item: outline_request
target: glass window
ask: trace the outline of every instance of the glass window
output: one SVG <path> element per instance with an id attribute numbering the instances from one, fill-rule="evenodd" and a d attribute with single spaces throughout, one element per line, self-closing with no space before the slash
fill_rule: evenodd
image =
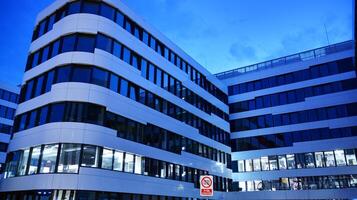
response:
<path id="1" fill-rule="evenodd" d="M 118 92 L 118 89 L 119 77 L 114 74 L 110 74 L 110 84 L 109 88 L 113 91 L 116 92 Z"/>
<path id="2" fill-rule="evenodd" d="M 60 40 L 57 40 L 53 43 L 52 48 L 52 49 L 50 57 L 53 57 L 59 54 L 60 52 Z"/>
<path id="3" fill-rule="evenodd" d="M 129 153 L 125 153 L 124 171 L 127 172 L 133 173 L 134 171 L 134 155 L 133 155 Z"/>
<path id="4" fill-rule="evenodd" d="M 74 13 L 79 13 L 80 11 L 80 6 L 81 2 L 79 1 L 75 2 L 73 2 L 69 3 L 67 10 L 67 15 L 76 14 Z"/>
<path id="5" fill-rule="evenodd" d="M 161 87 L 162 85 L 162 73 L 163 73 L 161 69 L 157 68 L 156 72 L 157 74 L 156 75 L 156 79 L 155 84 L 156 84 Z"/>
<path id="6" fill-rule="evenodd" d="M 121 44 L 115 41 L 114 43 L 113 50 L 113 55 L 119 58 L 121 58 L 122 46 Z"/>
<path id="7" fill-rule="evenodd" d="M 253 167 L 254 171 L 261 171 L 261 167 L 260 158 L 256 159 L 253 159 Z"/>
<path id="8" fill-rule="evenodd" d="M 57 75 L 56 82 L 59 83 L 64 82 L 68 82 L 70 77 L 71 69 L 71 67 L 67 66 L 65 67 L 61 67 L 57 69 Z"/>
<path id="9" fill-rule="evenodd" d="M 149 77 L 148 75 L 149 82 L 150 81 L 154 83 L 155 79 L 155 67 L 151 64 L 149 64 L 149 71 L 148 69 L 149 75 L 148 73 Z"/>
<path id="10" fill-rule="evenodd" d="M 28 124 L 26 128 L 28 129 L 34 127 L 36 122 L 37 110 L 35 110 L 31 112 L 29 119 Z"/>
<path id="11" fill-rule="evenodd" d="M 30 99 L 31 99 L 33 92 L 34 80 L 31 80 L 31 81 L 27 83 L 26 91 L 25 95 L 25 99 L 24 100 L 26 101 Z"/>
<path id="12" fill-rule="evenodd" d="M 52 30 L 54 23 L 55 23 L 56 13 L 55 13 L 51 15 L 48 21 L 48 30 Z"/>
<path id="13" fill-rule="evenodd" d="M 246 181 L 247 183 L 247 191 L 254 191 L 254 181 Z"/>
<path id="14" fill-rule="evenodd" d="M 253 168 L 252 160 L 245 160 L 245 161 L 246 172 L 250 172 L 254 169 Z"/>
<path id="15" fill-rule="evenodd" d="M 91 69 L 87 67 L 74 67 L 73 70 L 71 81 L 77 82 L 81 82 L 88 83 L 90 82 Z"/>
<path id="16" fill-rule="evenodd" d="M 139 97 L 138 92 L 139 92 L 138 87 L 133 84 L 130 84 L 129 88 L 130 86 L 129 93 L 130 91 L 129 95 L 129 99 L 130 98 L 135 101 L 139 100 L 138 99 L 138 95 Z"/>
<path id="17" fill-rule="evenodd" d="M 147 45 L 149 45 L 149 37 L 148 33 L 144 30 L 143 32 L 143 36 L 142 41 Z"/>
<path id="18" fill-rule="evenodd" d="M 26 125 L 27 119 L 27 114 L 22 114 L 20 118 L 19 126 L 18 130 L 19 128 L 19 131 L 24 130 Z"/>
<path id="19" fill-rule="evenodd" d="M 150 36 L 150 46 L 154 51 L 156 47 L 156 39 L 154 37 Z"/>
<path id="20" fill-rule="evenodd" d="M 314 157 L 313 153 L 305 153 L 305 167 L 308 168 L 314 168 L 315 166 L 314 161 Z"/>
<path id="21" fill-rule="evenodd" d="M 108 72 L 97 68 L 93 68 L 92 75 L 92 83 L 100 86 L 107 87 L 108 83 Z"/>
<path id="22" fill-rule="evenodd" d="M 101 3 L 100 15 L 109 19 L 113 21 L 114 21 L 115 15 L 115 9 L 108 5 L 104 3 Z"/>
<path id="23" fill-rule="evenodd" d="M 49 46 L 46 46 L 43 50 L 42 52 L 41 63 L 46 62 L 44 61 L 48 60 L 49 52 Z"/>
<path id="24" fill-rule="evenodd" d="M 45 91 L 44 91 L 45 93 L 51 90 L 51 87 L 54 81 L 54 71 L 50 71 L 47 75 L 46 83 L 45 87 Z"/>
<path id="25" fill-rule="evenodd" d="M 127 97 L 128 95 L 128 81 L 124 80 L 126 79 L 121 79 L 120 86 L 120 94 Z"/>
<path id="26" fill-rule="evenodd" d="M 344 150 L 336 150 L 334 151 L 335 155 L 336 161 L 337 166 L 345 166 L 346 164 L 345 156 L 344 154 Z"/>
<path id="27" fill-rule="evenodd" d="M 266 155 L 265 157 L 261 157 L 261 162 L 262 170 L 266 171 L 269 170 L 269 163 L 268 158 Z"/>
<path id="28" fill-rule="evenodd" d="M 297 153 L 299 154 L 295 154 L 296 167 L 299 169 L 301 168 L 305 168 L 305 161 L 306 163 L 305 159 L 305 155 L 302 153 Z"/>
<path id="29" fill-rule="evenodd" d="M 134 53 L 132 53 L 131 64 L 132 66 L 139 70 L 141 69 L 140 65 L 138 64 L 140 64 L 139 60 L 139 56 Z"/>
<path id="30" fill-rule="evenodd" d="M 22 151 L 17 151 L 15 152 L 10 152 L 7 158 L 7 161 L 5 173 L 5 178 L 15 177 L 13 176 L 15 176 L 18 169 L 19 160 L 20 160 Z"/>
<path id="31" fill-rule="evenodd" d="M 102 158 L 102 163 L 101 168 L 106 169 L 110 169 L 110 170 L 112 169 L 113 157 L 113 150 L 107 149 L 103 149 Z"/>
<path id="32" fill-rule="evenodd" d="M 122 27 L 124 27 L 124 16 L 121 12 L 117 11 L 116 14 L 116 23 Z"/>
<path id="33" fill-rule="evenodd" d="M 277 156 L 269 156 L 268 159 L 269 157 L 269 162 L 270 170 L 278 170 L 278 167 Z"/>
<path id="34" fill-rule="evenodd" d="M 324 152 L 325 159 L 325 163 L 327 167 L 336 166 L 335 161 L 334 155 L 333 151 L 326 151 L 328 152 Z"/>
<path id="35" fill-rule="evenodd" d="M 94 52 L 95 40 L 96 39 L 92 36 L 86 35 L 79 35 L 77 43 L 77 49 L 75 50 L 79 51 L 90 52 Z"/>
<path id="36" fill-rule="evenodd" d="M 39 63 L 39 57 L 40 53 L 38 50 L 37 52 L 33 54 L 32 58 L 32 62 L 31 67 L 32 68 L 38 65 Z"/>
<path id="37" fill-rule="evenodd" d="M 133 27 L 131 20 L 127 18 L 126 17 L 125 24 L 125 30 L 127 30 L 130 34 L 132 31 L 132 25 Z"/>
<path id="38" fill-rule="evenodd" d="M 29 166 L 29 169 L 28 173 L 29 175 L 33 174 L 37 174 L 38 169 L 38 165 L 40 157 L 41 150 L 41 146 L 36 146 L 38 147 L 34 147 L 32 150 Z"/>
<path id="39" fill-rule="evenodd" d="M 295 159 L 294 154 L 288 154 L 286 155 L 287 159 L 287 165 L 288 169 L 295 169 Z"/>
<path id="40" fill-rule="evenodd" d="M 141 156 L 135 156 L 135 173 L 138 174 L 142 174 L 143 172 L 143 161 L 144 161 Z"/>
<path id="41" fill-rule="evenodd" d="M 43 150 L 41 162 L 40 173 L 54 173 L 55 171 L 56 162 L 58 151 L 58 144 L 55 144 L 51 145 L 45 145 Z"/>
<path id="42" fill-rule="evenodd" d="M 27 164 L 28 162 L 30 149 L 25 149 L 27 150 L 24 150 L 20 161 L 18 171 L 18 175 L 21 176 L 26 174 Z"/>
<path id="43" fill-rule="evenodd" d="M 324 162 L 324 156 L 323 152 L 315 152 L 315 155 L 316 167 L 325 167 Z"/>
<path id="44" fill-rule="evenodd" d="M 94 146 L 90 145 L 84 145 L 83 148 L 82 157 L 82 161 L 81 166 L 90 167 L 98 167 L 99 158 L 99 147 Z"/>
<path id="45" fill-rule="evenodd" d="M 345 150 L 345 152 L 347 164 L 347 165 L 351 166 L 349 165 L 357 165 L 357 163 L 355 151 L 354 149 L 347 149 L 349 150 Z"/>
<path id="46" fill-rule="evenodd" d="M 83 2 L 82 9 L 82 13 L 98 14 L 99 10 L 99 4 L 96 2 L 91 2 L 85 1 L 87 2 Z"/>
<path id="47" fill-rule="evenodd" d="M 112 39 L 102 34 L 99 34 L 97 35 L 96 48 L 101 49 L 110 53 L 111 53 L 111 52 L 113 41 Z"/>
<path id="48" fill-rule="evenodd" d="M 244 172 L 245 171 L 244 164 L 244 160 L 239 160 L 238 163 L 238 172 Z"/>
<path id="49" fill-rule="evenodd" d="M 39 116 L 39 120 L 38 125 L 42 125 L 46 123 L 47 123 L 48 107 L 49 106 L 44 106 L 46 107 L 42 107 L 40 110 Z"/>
<path id="50" fill-rule="evenodd" d="M 285 155 L 280 155 L 282 156 L 278 156 L 279 163 L 279 167 L 280 171 L 282 169 L 287 169 L 287 163 Z"/>
<path id="51" fill-rule="evenodd" d="M 240 181 L 239 184 L 239 191 L 246 191 L 246 182 L 244 181 Z"/>
<path id="52" fill-rule="evenodd" d="M 58 167 L 58 172 L 61 173 L 78 173 L 79 158 L 80 158 L 81 145 L 79 144 L 62 144 Z"/>
<path id="53" fill-rule="evenodd" d="M 74 51 L 75 49 L 75 47 L 76 35 L 68 35 L 63 38 L 62 45 L 62 51 L 60 52 L 67 52 Z"/>
<path id="54" fill-rule="evenodd" d="M 130 64 L 131 51 L 127 48 L 125 47 L 123 47 L 123 61 L 124 61 L 129 64 Z"/>
<path id="55" fill-rule="evenodd" d="M 113 169 L 117 171 L 123 171 L 123 156 L 124 158 L 123 154 L 124 154 L 123 152 L 115 151 L 114 156 L 114 162 Z"/>
<path id="56" fill-rule="evenodd" d="M 63 103 L 58 103 L 56 104 L 52 104 L 51 107 L 51 111 L 50 115 L 49 122 L 59 122 L 63 121 L 64 112 L 65 104 Z"/>

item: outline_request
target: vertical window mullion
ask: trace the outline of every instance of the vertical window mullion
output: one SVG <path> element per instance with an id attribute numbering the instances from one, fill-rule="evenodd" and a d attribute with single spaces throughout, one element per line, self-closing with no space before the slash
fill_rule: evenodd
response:
<path id="1" fill-rule="evenodd" d="M 56 160 L 55 173 L 57 173 L 58 169 L 59 162 L 60 158 L 61 148 L 62 150 L 62 145 L 60 142 L 58 145 L 58 150 Z"/>
<path id="2" fill-rule="evenodd" d="M 27 175 L 29 170 L 29 167 L 31 166 L 29 166 L 31 162 L 32 157 L 33 147 L 31 147 L 29 151 L 29 154 L 26 167 L 25 171 L 25 175 Z"/>

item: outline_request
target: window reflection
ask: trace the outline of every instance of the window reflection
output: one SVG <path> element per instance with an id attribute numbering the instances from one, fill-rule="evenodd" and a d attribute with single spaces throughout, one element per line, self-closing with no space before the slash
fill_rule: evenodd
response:
<path id="1" fill-rule="evenodd" d="M 38 164 L 40 156 L 41 150 L 41 146 L 37 146 L 39 147 L 35 147 L 32 149 L 30 161 L 28 173 L 29 175 L 33 174 L 37 174 L 38 168 Z"/>
<path id="2" fill-rule="evenodd" d="M 58 145 L 56 144 L 52 145 L 45 145 L 43 150 L 42 155 L 41 164 L 40 173 L 53 173 L 55 172 L 57 153 L 58 155 Z"/>
<path id="3" fill-rule="evenodd" d="M 125 155 L 124 170 L 126 172 L 128 172 L 133 173 L 134 171 L 134 155 L 129 153 L 126 153 Z"/>
<path id="4" fill-rule="evenodd" d="M 77 173 L 78 171 L 79 160 L 81 147 L 80 146 L 79 144 L 62 144 L 61 149 L 60 157 L 59 159 L 58 172 L 67 173 Z"/>

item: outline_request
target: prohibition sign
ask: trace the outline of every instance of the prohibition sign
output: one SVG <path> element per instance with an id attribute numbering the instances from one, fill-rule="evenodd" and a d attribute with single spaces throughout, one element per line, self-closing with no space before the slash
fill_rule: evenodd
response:
<path id="1" fill-rule="evenodd" d="M 204 188 L 210 188 L 212 185 L 212 179 L 209 177 L 205 177 L 203 178 L 202 178 L 201 182 L 201 186 Z"/>

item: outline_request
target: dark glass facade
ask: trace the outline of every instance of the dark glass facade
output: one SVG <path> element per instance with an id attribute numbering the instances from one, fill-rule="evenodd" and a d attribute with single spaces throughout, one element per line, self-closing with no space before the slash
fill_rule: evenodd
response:
<path id="1" fill-rule="evenodd" d="M 79 122 L 93 124 L 110 128 L 116 130 L 118 137 L 129 140 L 178 154 L 184 151 L 222 163 L 230 169 L 230 162 L 231 158 L 229 154 L 177 134 L 154 125 L 150 124 L 146 125 L 108 111 L 107 112 L 104 106 L 89 103 L 69 102 L 60 102 L 40 107 L 17 116 L 15 120 L 14 128 L 15 132 L 21 131 L 48 123 L 61 122 Z"/>
<path id="2" fill-rule="evenodd" d="M 189 75 L 190 79 L 195 83 L 224 103 L 228 103 L 228 98 L 226 94 L 209 81 L 208 81 L 206 77 L 164 44 L 124 14 L 119 10 L 103 2 L 94 2 L 81 0 L 83 1 L 75 1 L 65 5 L 41 21 L 35 29 L 33 35 L 33 41 L 46 33 L 52 29 L 54 23 L 69 15 L 79 13 L 85 13 L 99 15 L 113 21 L 129 33 L 131 34 L 174 65 Z M 109 45 L 101 45 L 102 49 L 108 51 L 110 47 Z M 34 57 L 37 62 L 38 59 L 38 55 L 35 54 Z M 128 59 L 124 59 L 124 61 L 129 61 Z"/>
<path id="3" fill-rule="evenodd" d="M 133 153 L 101 147 L 93 145 L 81 144 L 62 143 L 58 144 L 49 144 L 37 146 L 9 153 L 6 168 L 4 174 L 6 179 L 19 176 L 39 174 L 64 173 L 79 173 L 79 168 L 84 167 L 97 168 L 140 175 L 193 183 L 196 188 L 199 188 L 199 179 L 200 175 L 207 175 L 208 171 L 198 169 L 156 159 L 133 154 Z M 214 176 L 214 190 L 219 191 L 226 191 L 231 190 L 231 180 L 224 177 Z"/>
<path id="4" fill-rule="evenodd" d="M 130 82 L 124 78 L 110 72 L 94 66 L 80 65 L 69 65 L 65 66 L 59 67 L 41 75 L 28 81 L 28 82 L 22 89 L 20 95 L 20 103 L 35 97 L 36 94 L 43 94 L 49 91 L 47 88 L 51 88 L 51 85 L 64 82 L 81 82 L 94 84 L 111 89 L 111 90 L 140 103 L 178 120 L 186 123 L 186 124 L 198 129 L 201 134 L 229 146 L 229 133 L 219 128 L 174 104 L 156 95 L 132 82 Z M 188 102 L 192 100 L 191 96 L 185 96 L 184 97 Z M 39 87 L 33 87 L 33 85 L 38 85 L 43 85 Z M 37 80 L 46 80 L 40 82 Z"/>

